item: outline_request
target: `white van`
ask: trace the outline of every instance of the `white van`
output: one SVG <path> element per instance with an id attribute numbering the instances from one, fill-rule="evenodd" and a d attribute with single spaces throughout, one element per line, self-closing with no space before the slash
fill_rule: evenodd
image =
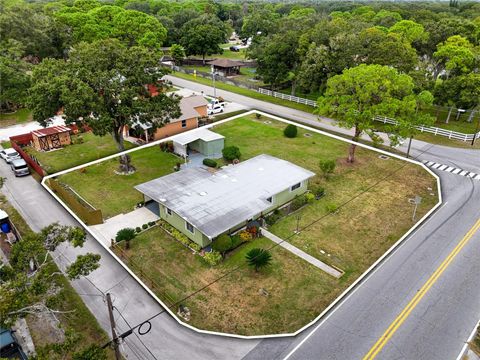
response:
<path id="1" fill-rule="evenodd" d="M 25 176 L 30 174 L 30 171 L 28 165 L 25 161 L 24 159 L 16 159 L 12 161 L 11 162 L 10 166 L 16 177 L 21 176 Z"/>

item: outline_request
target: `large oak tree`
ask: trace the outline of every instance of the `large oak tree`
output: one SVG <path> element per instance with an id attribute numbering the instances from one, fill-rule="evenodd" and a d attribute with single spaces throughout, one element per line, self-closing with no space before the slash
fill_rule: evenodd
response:
<path id="1" fill-rule="evenodd" d="M 92 128 L 94 134 L 102 136 L 111 134 L 120 152 L 124 150 L 123 130 L 127 126 L 131 127 L 135 123 L 150 123 L 155 127 L 161 126 L 171 118 L 180 115 L 177 98 L 160 92 L 159 96 L 151 96 L 146 88 L 146 84 L 157 84 L 159 79 L 164 75 L 166 70 L 158 67 L 158 54 L 142 47 L 125 47 L 119 40 L 109 39 L 89 43 L 80 43 L 71 50 L 69 61 L 47 59 L 37 66 L 33 73 L 33 85 L 30 91 L 30 104 L 35 119 L 45 126 L 48 121 L 59 109 L 63 108 L 67 123 L 81 121 Z M 123 156 L 124 171 L 131 171 L 128 156 Z"/>
<path id="2" fill-rule="evenodd" d="M 408 126 L 408 119 L 414 122 L 417 105 L 417 99 L 413 92 L 414 86 L 413 81 L 410 76 L 400 73 L 395 69 L 387 66 L 362 64 L 356 67 L 344 70 L 342 74 L 334 76 L 327 81 L 327 87 L 324 95 L 318 99 L 318 112 L 334 115 L 340 126 L 350 129 L 354 128 L 354 135 L 352 139 L 357 142 L 362 134 L 366 133 L 373 138 L 375 127 L 373 123 L 373 118 L 378 115 L 396 118 L 401 126 Z M 356 145 L 352 144 L 349 149 L 348 162 L 354 162 Z"/>

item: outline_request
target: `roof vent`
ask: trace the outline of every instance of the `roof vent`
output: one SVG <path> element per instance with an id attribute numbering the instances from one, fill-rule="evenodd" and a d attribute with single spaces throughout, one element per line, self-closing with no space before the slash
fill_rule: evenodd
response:
<path id="1" fill-rule="evenodd" d="M 263 171 L 264 169 L 265 168 L 261 167 L 257 169 L 260 171 Z"/>
<path id="2" fill-rule="evenodd" d="M 198 194 L 201 196 L 206 196 L 207 194 L 208 193 L 203 191 Z"/>
<path id="3" fill-rule="evenodd" d="M 237 182 L 238 180 L 234 178 L 232 178 L 231 181 L 233 182 Z"/>
<path id="4" fill-rule="evenodd" d="M 226 174 L 222 175 L 222 178 L 228 178 L 228 175 L 224 175 Z"/>

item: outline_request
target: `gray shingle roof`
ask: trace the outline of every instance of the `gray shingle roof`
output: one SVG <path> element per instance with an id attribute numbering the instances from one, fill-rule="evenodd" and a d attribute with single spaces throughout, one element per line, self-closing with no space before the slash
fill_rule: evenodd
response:
<path id="1" fill-rule="evenodd" d="M 190 168 L 135 186 L 136 189 L 156 201 L 166 206 L 193 225 L 208 237 L 213 238 L 268 209 L 271 205 L 266 199 L 290 187 L 315 175 L 310 171 L 282 159 L 263 154 L 235 165 L 229 166 L 213 173 L 203 168 Z"/>

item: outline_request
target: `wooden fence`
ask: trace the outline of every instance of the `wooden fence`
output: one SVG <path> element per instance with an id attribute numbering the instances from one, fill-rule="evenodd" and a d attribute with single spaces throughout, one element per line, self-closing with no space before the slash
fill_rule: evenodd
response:
<path id="1" fill-rule="evenodd" d="M 272 96 L 277 98 L 281 98 L 281 99 L 290 101 L 315 107 L 317 106 L 317 102 L 313 100 L 298 97 L 289 95 L 282 93 L 277 92 L 262 88 L 258 88 L 257 91 L 262 94 Z"/>
<path id="2" fill-rule="evenodd" d="M 70 209 L 74 212 L 88 225 L 94 225 L 103 223 L 103 217 L 102 213 L 100 209 L 96 209 L 91 205 L 71 188 L 67 185 L 62 183 L 55 179 L 51 178 L 47 180 L 49 186 L 62 200 L 66 202 Z"/>
<path id="3" fill-rule="evenodd" d="M 432 133 L 432 134 L 447 137 L 450 139 L 461 140 L 459 141 L 470 142 L 474 139 L 480 139 L 480 132 L 473 134 L 467 134 L 450 130 L 446 130 L 441 128 L 435 127 L 431 127 L 420 125 L 415 128 L 421 132 Z M 385 124 L 391 124 L 395 125 L 398 123 L 395 119 L 382 116 L 375 116 L 373 120 L 381 122 Z"/>
<path id="4" fill-rule="evenodd" d="M 146 274 L 144 269 L 144 265 L 135 261 L 126 253 L 122 247 L 117 244 L 113 244 L 112 249 L 117 256 L 119 256 L 126 265 L 155 293 L 160 296 L 167 306 L 171 307 L 177 303 L 165 290 L 165 286 L 162 286 Z M 134 242 L 135 238 L 131 241 Z"/>

